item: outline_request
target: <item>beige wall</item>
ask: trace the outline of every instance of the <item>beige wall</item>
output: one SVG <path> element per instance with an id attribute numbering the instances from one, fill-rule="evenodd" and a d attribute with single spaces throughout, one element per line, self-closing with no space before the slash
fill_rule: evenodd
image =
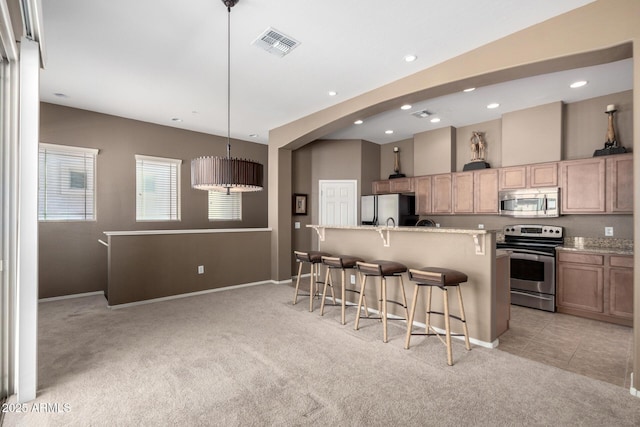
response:
<path id="1" fill-rule="evenodd" d="M 486 143 L 486 151 L 485 160 L 493 168 L 500 167 L 502 163 L 502 121 L 498 119 L 490 121 L 457 128 L 456 136 L 456 166 L 455 171 L 462 171 L 465 164 L 469 163 L 472 157 L 470 146 L 470 142 L 473 131 L 484 132 L 484 139 Z"/>
<path id="2" fill-rule="evenodd" d="M 414 135 L 414 172 L 415 176 L 443 173 L 455 172 L 456 154 L 456 129 L 452 127 L 443 128 L 424 132 Z"/>
<path id="3" fill-rule="evenodd" d="M 561 160 L 562 136 L 562 102 L 555 102 L 523 110 L 507 113 L 502 116 L 502 166 L 508 166 L 555 161 Z"/>
<path id="4" fill-rule="evenodd" d="M 214 136 L 81 110 L 44 103 L 41 106 L 40 141 L 49 143 L 101 149 L 97 159 L 97 220 L 93 222 L 41 222 L 39 226 L 39 290 L 40 298 L 102 290 L 106 289 L 107 275 L 107 249 L 98 243 L 98 239 L 105 239 L 103 231 L 155 229 L 174 229 L 266 227 L 268 191 L 243 194 L 243 220 L 239 222 L 210 222 L 207 217 L 207 192 L 190 189 L 190 159 L 203 155 L 225 155 L 226 139 Z M 135 154 L 182 159 L 181 174 L 181 222 L 135 222 Z M 267 146 L 241 141 L 232 141 L 233 156 L 253 159 L 267 165 Z"/>
<path id="5" fill-rule="evenodd" d="M 607 105 L 614 104 L 618 110 L 614 116 L 614 125 L 617 137 L 618 143 L 628 149 L 633 149 L 633 91 L 626 91 L 565 105 L 564 124 L 564 135 L 563 160 L 570 160 L 591 157 L 595 150 L 604 148 L 604 144 L 606 140 L 607 124 L 608 120 L 605 111 Z"/>
<path id="6" fill-rule="evenodd" d="M 414 176 L 414 139 L 411 138 L 382 145 L 379 146 L 380 156 L 380 171 L 379 178 L 375 179 L 387 179 L 389 175 L 394 174 L 394 161 L 395 157 L 393 151 L 394 147 L 399 147 L 399 152 L 400 172 L 408 176 Z"/>

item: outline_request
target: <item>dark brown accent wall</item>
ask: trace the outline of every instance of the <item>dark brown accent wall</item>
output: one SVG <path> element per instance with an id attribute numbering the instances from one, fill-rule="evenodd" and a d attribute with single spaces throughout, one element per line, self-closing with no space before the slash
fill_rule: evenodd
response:
<path id="1" fill-rule="evenodd" d="M 56 105 L 41 103 L 40 142 L 100 149 L 97 159 L 97 220 L 93 222 L 41 222 L 39 228 L 39 294 L 40 298 L 105 290 L 107 285 L 107 249 L 98 243 L 98 239 L 105 239 L 103 231 L 120 231 L 154 229 L 252 228 L 267 227 L 267 171 L 265 171 L 265 188 L 261 192 L 243 194 L 243 220 L 230 222 L 210 222 L 207 217 L 207 192 L 190 188 L 190 159 L 204 155 L 225 155 L 226 138 Z M 181 174 L 181 221 L 167 222 L 135 222 L 135 154 L 182 159 Z M 268 146 L 234 139 L 232 140 L 232 156 L 253 159 L 267 166 Z M 230 269 L 245 269 L 245 264 L 230 265 Z"/>
<path id="2" fill-rule="evenodd" d="M 109 269 L 108 301 L 110 306 L 230 286 L 270 280 L 270 231 L 265 231 L 247 232 L 144 235 L 109 236 L 109 250 L 110 254 Z M 197 266 L 204 266 L 204 274 L 198 274 Z"/>

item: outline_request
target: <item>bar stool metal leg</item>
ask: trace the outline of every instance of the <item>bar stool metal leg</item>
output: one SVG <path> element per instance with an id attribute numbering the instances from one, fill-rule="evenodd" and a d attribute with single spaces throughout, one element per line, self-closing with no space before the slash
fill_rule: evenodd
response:
<path id="1" fill-rule="evenodd" d="M 293 302 L 294 306 L 297 302 L 297 299 L 299 290 L 300 280 L 302 273 L 302 262 L 299 262 L 299 265 L 295 289 Z"/>
<path id="2" fill-rule="evenodd" d="M 459 303 L 460 317 L 462 323 L 465 340 L 466 349 L 471 350 L 469 338 L 468 328 L 467 326 L 463 303 L 461 289 L 459 285 L 457 288 L 458 299 Z"/>
<path id="3" fill-rule="evenodd" d="M 405 349 L 409 349 L 410 344 L 410 340 L 412 333 L 412 329 L 415 313 L 418 297 L 420 286 L 416 285 L 414 290 L 412 304 L 411 308 L 409 312 L 407 327 L 407 332 L 405 342 Z"/>

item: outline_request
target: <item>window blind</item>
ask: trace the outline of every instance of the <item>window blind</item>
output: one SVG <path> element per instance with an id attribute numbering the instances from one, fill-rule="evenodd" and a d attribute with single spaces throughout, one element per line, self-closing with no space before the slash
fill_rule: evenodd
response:
<path id="1" fill-rule="evenodd" d="M 208 218 L 213 221 L 218 220 L 242 220 L 242 193 L 238 192 L 233 192 L 227 195 L 226 193 L 221 192 L 209 191 L 208 200 Z"/>
<path id="2" fill-rule="evenodd" d="M 38 217 L 40 221 L 90 221 L 95 220 L 96 200 L 95 194 L 96 158 L 99 150 L 86 148 L 40 143 L 39 150 Z"/>
<path id="3" fill-rule="evenodd" d="M 180 170 L 181 160 L 146 156 L 136 155 L 136 221 L 180 221 Z"/>

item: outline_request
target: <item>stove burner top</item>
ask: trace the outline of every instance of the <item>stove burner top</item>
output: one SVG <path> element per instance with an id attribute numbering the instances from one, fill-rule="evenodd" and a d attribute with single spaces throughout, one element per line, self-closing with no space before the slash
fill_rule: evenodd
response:
<path id="1" fill-rule="evenodd" d="M 504 228 L 505 241 L 497 244 L 497 249 L 505 249 L 541 252 L 550 255 L 555 256 L 555 247 L 563 245 L 563 228 L 558 226 L 534 225 L 509 225 Z"/>

